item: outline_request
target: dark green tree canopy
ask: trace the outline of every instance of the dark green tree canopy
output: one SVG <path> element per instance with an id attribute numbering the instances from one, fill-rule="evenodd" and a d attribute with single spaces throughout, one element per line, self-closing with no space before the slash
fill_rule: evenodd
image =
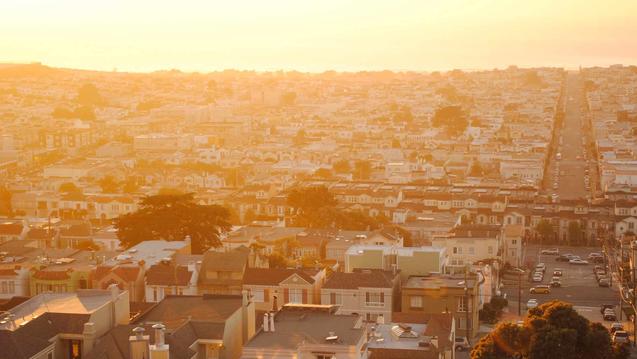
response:
<path id="1" fill-rule="evenodd" d="M 511 359 L 515 358 L 526 359 L 620 359 L 623 351 L 619 348 L 612 346 L 609 334 L 605 327 L 598 323 L 591 323 L 585 318 L 577 313 L 570 304 L 559 301 L 551 301 L 530 310 L 526 317 L 523 325 L 507 322 L 501 323 L 490 333 L 481 339 L 471 352 L 471 359 Z"/>
<path id="2" fill-rule="evenodd" d="M 150 196 L 143 199 L 138 211 L 121 216 L 114 222 L 118 231 L 118 237 L 127 248 L 146 240 L 156 240 L 181 241 L 187 236 L 191 237 L 192 252 L 196 254 L 204 253 L 208 248 L 221 246 L 220 235 L 230 229 L 229 218 L 230 214 L 227 208 L 216 205 L 200 205 L 195 202 L 192 194 L 175 194 Z"/>

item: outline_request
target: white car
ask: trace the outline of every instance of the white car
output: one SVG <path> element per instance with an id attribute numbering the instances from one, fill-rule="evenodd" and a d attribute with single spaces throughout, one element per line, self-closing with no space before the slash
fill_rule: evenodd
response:
<path id="1" fill-rule="evenodd" d="M 573 259 L 572 258 L 569 262 L 570 264 L 581 265 L 586 265 L 590 263 L 588 261 L 577 258 Z"/>
<path id="2" fill-rule="evenodd" d="M 460 336 L 455 338 L 455 350 L 458 351 L 467 351 L 471 348 L 468 341 L 466 337 L 465 337 Z"/>
<path id="3" fill-rule="evenodd" d="M 535 282 L 541 282 L 543 281 L 543 277 L 540 273 L 540 275 L 534 275 L 532 281 Z"/>
<path id="4" fill-rule="evenodd" d="M 527 308 L 529 309 L 536 308 L 538 306 L 538 302 L 537 299 L 529 299 L 527 303 Z"/>
<path id="5" fill-rule="evenodd" d="M 612 342 L 615 343 L 629 343 L 630 341 L 628 332 L 627 332 L 623 330 L 618 330 L 613 333 L 612 338 Z"/>

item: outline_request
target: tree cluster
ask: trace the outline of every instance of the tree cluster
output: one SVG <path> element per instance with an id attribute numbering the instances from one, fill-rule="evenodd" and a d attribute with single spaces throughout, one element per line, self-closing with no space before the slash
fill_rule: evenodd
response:
<path id="1" fill-rule="evenodd" d="M 552 359 L 556 358 L 565 359 L 627 359 L 625 346 L 612 346 L 608 330 L 599 323 L 591 323 L 585 318 L 577 313 L 570 304 L 558 301 L 552 301 L 530 310 L 522 325 L 509 322 L 501 323 L 490 333 L 481 339 L 471 352 L 471 359 Z"/>
<path id="2" fill-rule="evenodd" d="M 508 300 L 502 297 L 496 297 L 492 297 L 489 303 L 485 303 L 482 308 L 479 312 L 479 319 L 487 323 L 495 323 L 499 318 L 502 314 L 503 310 L 508 304 Z"/>
<path id="3" fill-rule="evenodd" d="M 467 115 L 460 106 L 447 106 L 436 109 L 432 121 L 432 126 L 444 129 L 450 136 L 457 136 L 462 134 L 466 129 L 468 125 L 468 120 Z"/>
<path id="4" fill-rule="evenodd" d="M 367 230 L 377 228 L 384 223 L 383 218 L 375 218 L 361 212 L 346 211 L 342 209 L 338 208 L 338 202 L 325 186 L 318 187 L 298 188 L 291 191 L 288 195 L 287 201 L 289 206 L 293 208 L 294 212 L 293 222 L 295 226 L 314 228 L 337 228 L 347 230 Z"/>
<path id="5" fill-rule="evenodd" d="M 230 213 L 225 207 L 214 205 L 201 205 L 195 202 L 193 194 L 169 194 L 145 197 L 140 204 L 140 208 L 136 212 L 120 216 L 115 222 L 118 233 L 118 237 L 124 246 L 130 247 L 146 240 L 156 240 L 181 241 L 188 235 L 191 239 L 191 249 L 194 254 L 200 254 L 212 247 L 221 246 L 220 235 L 231 228 L 229 221 Z"/>

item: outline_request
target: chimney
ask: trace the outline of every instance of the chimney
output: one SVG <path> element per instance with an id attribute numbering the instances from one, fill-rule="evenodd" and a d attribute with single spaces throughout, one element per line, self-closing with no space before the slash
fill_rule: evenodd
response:
<path id="1" fill-rule="evenodd" d="M 263 323 L 263 331 L 265 332 L 269 332 L 269 315 L 267 312 L 264 314 Z"/>
<path id="2" fill-rule="evenodd" d="M 82 349 L 84 353 L 87 353 L 91 351 L 94 345 L 96 337 L 96 333 L 95 324 L 91 322 L 88 322 L 84 324 L 82 336 L 83 336 L 83 347 Z"/>
<path id="3" fill-rule="evenodd" d="M 159 323 L 152 326 L 154 330 L 155 334 L 155 344 L 150 346 L 150 359 L 169 359 L 169 345 L 165 343 L 165 326 Z"/>
<path id="4" fill-rule="evenodd" d="M 111 294 L 111 301 L 113 302 L 117 301 L 117 299 L 120 293 L 118 285 L 115 283 L 112 284 L 107 287 Z"/>
<path id="5" fill-rule="evenodd" d="M 149 359 L 149 335 L 144 335 L 145 329 L 141 327 L 137 327 L 132 330 L 134 335 L 129 337 L 130 359 Z"/>
<path id="6" fill-rule="evenodd" d="M 273 332 L 275 331 L 274 318 L 275 314 L 274 313 L 270 313 L 270 331 Z"/>

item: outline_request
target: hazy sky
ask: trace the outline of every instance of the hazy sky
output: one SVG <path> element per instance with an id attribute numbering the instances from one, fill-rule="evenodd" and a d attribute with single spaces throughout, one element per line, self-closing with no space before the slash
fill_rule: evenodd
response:
<path id="1" fill-rule="evenodd" d="M 28 62 L 39 61 L 52 66 L 109 70 L 113 69 L 139 71 L 176 68 L 203 71 L 230 68 L 264 70 L 295 69 L 304 71 L 385 69 L 402 70 L 436 70 L 504 67 L 508 65 L 533 66 L 545 65 L 573 67 L 580 65 L 637 64 L 637 0 L 389 0 L 385 1 L 309 0 L 225 0 L 0 0 L 0 62 Z"/>

